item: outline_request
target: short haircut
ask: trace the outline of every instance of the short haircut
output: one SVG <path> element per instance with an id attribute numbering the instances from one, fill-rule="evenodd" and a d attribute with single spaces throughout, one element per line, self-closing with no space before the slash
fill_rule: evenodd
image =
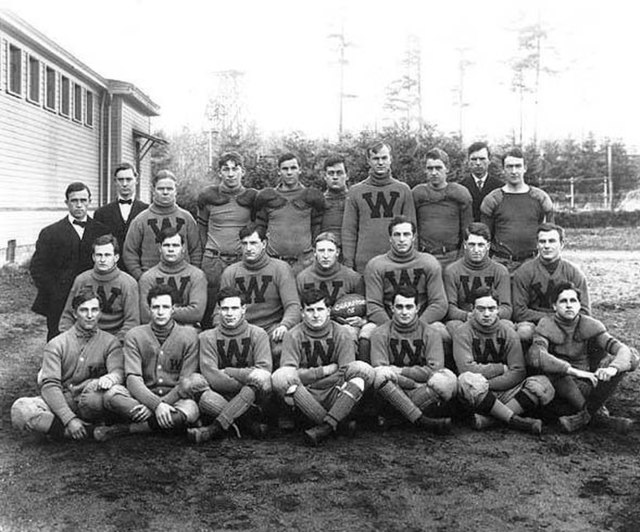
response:
<path id="1" fill-rule="evenodd" d="M 105 245 L 112 244 L 114 252 L 114 254 L 120 254 L 120 247 L 118 241 L 114 235 L 110 234 L 105 234 L 107 235 L 102 235 L 93 240 L 92 247 L 92 251 L 95 252 L 96 247 Z"/>
<path id="2" fill-rule="evenodd" d="M 152 186 L 155 187 L 158 181 L 164 179 L 172 179 L 173 181 L 177 183 L 177 179 L 174 173 L 169 170 L 165 169 L 158 171 L 155 175 L 152 180 Z"/>
<path id="3" fill-rule="evenodd" d="M 279 156 L 277 160 L 277 165 L 279 169 L 281 165 L 283 162 L 291 160 L 296 160 L 297 164 L 300 165 L 300 163 L 297 155 L 291 152 L 287 152 Z"/>
<path id="4" fill-rule="evenodd" d="M 156 240 L 158 244 L 162 244 L 167 238 L 171 238 L 177 236 L 175 235 L 180 235 L 181 244 L 184 245 L 185 243 L 184 239 L 184 235 L 180 233 L 177 227 L 173 227 L 169 226 L 171 227 L 166 227 L 161 230 L 158 234 Z"/>
<path id="5" fill-rule="evenodd" d="M 250 236 L 256 232 L 261 241 L 267 240 L 266 229 L 263 225 L 259 225 L 255 222 L 251 222 L 240 229 L 239 234 L 239 239 L 241 240 Z"/>
<path id="6" fill-rule="evenodd" d="M 329 167 L 334 166 L 339 164 L 343 164 L 346 173 L 347 171 L 347 165 L 345 157 L 341 155 L 335 154 L 331 155 L 324 160 L 323 170 L 326 171 Z"/>
<path id="7" fill-rule="evenodd" d="M 443 150 L 439 148 L 433 148 L 427 152 L 425 156 L 425 160 L 429 159 L 442 161 L 448 169 L 450 165 L 449 155 Z"/>
<path id="8" fill-rule="evenodd" d="M 223 166 L 228 162 L 233 162 L 238 167 L 244 167 L 244 162 L 243 158 L 239 153 L 235 152 L 224 152 L 220 157 L 218 161 L 218 169 L 222 169 Z"/>
<path id="9" fill-rule="evenodd" d="M 537 236 L 540 232 L 557 231 L 559 235 L 560 243 L 564 242 L 565 234 L 565 229 L 558 225 L 553 223 L 546 222 L 539 225 L 537 229 Z"/>
<path id="10" fill-rule="evenodd" d="M 505 161 L 507 157 L 519 158 L 524 160 L 525 158 L 523 153 L 521 149 L 517 147 L 514 147 L 510 149 L 502 156 L 502 161 L 503 167 Z"/>
<path id="11" fill-rule="evenodd" d="M 246 297 L 245 293 L 235 286 L 230 286 L 219 289 L 217 296 L 217 301 L 220 305 L 224 299 L 237 297 L 240 299 L 241 305 L 246 305 Z"/>
<path id="12" fill-rule="evenodd" d="M 563 281 L 556 286 L 552 292 L 551 296 L 552 298 L 552 303 L 557 303 L 557 301 L 562 292 L 567 290 L 571 290 L 575 292 L 579 301 L 581 301 L 581 292 L 576 286 L 573 282 L 567 281 Z"/>
<path id="13" fill-rule="evenodd" d="M 331 231 L 326 231 L 321 233 L 315 238 L 314 242 L 314 246 L 323 241 L 327 241 L 331 242 L 338 248 L 340 248 L 340 244 L 337 236 Z"/>
<path id="14" fill-rule="evenodd" d="M 168 284 L 163 283 L 152 286 L 147 295 L 147 302 L 150 307 L 153 299 L 165 295 L 169 295 L 171 298 L 172 304 L 176 303 L 178 299 L 178 294 L 175 288 Z"/>
<path id="15" fill-rule="evenodd" d="M 478 141 L 473 143 L 468 147 L 467 152 L 468 156 L 471 156 L 471 154 L 482 150 L 482 149 L 486 149 L 487 150 L 487 154 L 490 159 L 491 155 L 490 149 L 487 143 L 483 141 Z"/>
<path id="16" fill-rule="evenodd" d="M 125 162 L 120 162 L 115 168 L 113 172 L 113 176 L 117 178 L 117 174 L 121 171 L 128 170 L 132 170 L 135 177 L 138 177 L 138 172 L 136 168 L 131 163 Z"/>
<path id="17" fill-rule="evenodd" d="M 496 291 L 492 287 L 482 286 L 484 287 L 479 287 L 471 291 L 470 298 L 474 305 L 475 305 L 476 300 L 485 297 L 490 297 L 494 299 L 499 304 L 499 299 Z"/>
<path id="18" fill-rule="evenodd" d="M 406 285 L 401 285 L 396 288 L 393 294 L 392 302 L 395 304 L 395 300 L 397 296 L 401 296 L 407 298 L 413 298 L 415 303 L 418 304 L 418 295 L 419 295 L 417 290 L 414 286 L 409 284 L 404 284 Z"/>
<path id="19" fill-rule="evenodd" d="M 82 287 L 79 291 L 72 299 L 71 305 L 73 310 L 76 311 L 80 305 L 90 300 L 97 299 L 99 303 L 99 308 L 102 309 L 102 301 L 92 287 Z"/>
<path id="20" fill-rule="evenodd" d="M 464 241 L 468 240 L 469 236 L 472 235 L 480 236 L 484 238 L 489 242 L 491 241 L 491 233 L 489 227 L 485 224 L 481 222 L 473 222 L 464 228 Z"/>
<path id="21" fill-rule="evenodd" d="M 302 291 L 300 295 L 301 304 L 303 309 L 307 306 L 323 301 L 328 308 L 330 305 L 330 298 L 328 293 L 324 290 L 319 289 L 315 288 L 311 288 Z"/>
<path id="22" fill-rule="evenodd" d="M 368 159 L 373 153 L 377 153 L 383 149 L 384 147 L 388 148 L 390 152 L 392 151 L 391 147 L 387 142 L 383 141 L 375 141 L 366 148 L 366 155 Z"/>
<path id="23" fill-rule="evenodd" d="M 411 224 L 413 234 L 416 234 L 416 230 L 417 230 L 415 222 L 403 215 L 396 215 L 388 225 L 388 233 L 390 237 L 395 226 L 403 223 L 407 223 Z"/>
<path id="24" fill-rule="evenodd" d="M 78 192 L 83 190 L 87 190 L 90 199 L 91 197 L 91 192 L 89 188 L 85 183 L 77 181 L 70 183 L 66 189 L 65 194 L 66 199 L 68 200 L 71 193 Z"/>

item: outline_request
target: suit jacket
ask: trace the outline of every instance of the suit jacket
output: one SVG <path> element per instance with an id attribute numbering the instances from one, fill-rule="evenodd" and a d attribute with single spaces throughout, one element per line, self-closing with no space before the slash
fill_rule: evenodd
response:
<path id="1" fill-rule="evenodd" d="M 474 222 L 479 222 L 481 217 L 480 212 L 480 207 L 483 200 L 492 190 L 502 187 L 504 183 L 494 176 L 488 175 L 481 191 L 479 190 L 472 175 L 469 175 L 460 182 L 460 183 L 468 189 L 472 197 L 472 204 L 473 218 Z"/>
<path id="2" fill-rule="evenodd" d="M 123 271 L 127 272 L 126 268 L 123 261 L 123 248 L 126 235 L 132 221 L 135 217 L 150 206 L 146 203 L 134 198 L 128 220 L 123 220 L 118 201 L 116 200 L 101 207 L 94 212 L 94 219 L 108 227 L 110 231 L 116 238 L 120 247 L 120 259 L 117 266 Z"/>
<path id="3" fill-rule="evenodd" d="M 109 228 L 89 217 L 81 240 L 66 215 L 64 218 L 42 229 L 37 240 L 35 252 L 30 263 L 30 273 L 37 288 L 38 292 L 32 308 L 34 312 L 47 316 L 62 312 L 69 292 L 75 278 L 78 274 L 93 267 L 92 254 L 92 242 L 99 236 L 109 233 Z"/>

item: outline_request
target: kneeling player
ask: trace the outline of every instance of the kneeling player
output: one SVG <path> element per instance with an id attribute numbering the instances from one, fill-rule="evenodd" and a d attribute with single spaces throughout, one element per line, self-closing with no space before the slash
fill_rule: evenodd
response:
<path id="1" fill-rule="evenodd" d="M 638 352 L 612 337 L 601 322 L 581 313 L 581 293 L 572 282 L 563 282 L 557 286 L 553 298 L 554 315 L 542 317 L 536 327 L 533 344 L 527 354 L 527 362 L 530 367 L 549 376 L 560 401 L 554 402 L 562 429 L 566 432 L 573 432 L 588 425 L 591 421 L 622 433 L 627 432 L 633 422 L 626 418 L 610 416 L 604 404 L 606 400 L 613 392 L 626 372 L 635 370 L 639 364 Z"/>
<path id="2" fill-rule="evenodd" d="M 474 303 L 471 319 L 458 328 L 453 340 L 453 354 L 459 374 L 458 381 L 458 394 L 462 402 L 474 410 L 474 428 L 479 430 L 492 425 L 494 420 L 499 420 L 514 429 L 541 435 L 542 423 L 539 419 L 523 418 L 521 414 L 538 406 L 547 404 L 554 398 L 554 390 L 548 378 L 541 375 L 526 378 L 525 362 L 519 338 L 515 330 L 498 317 L 499 301 L 492 289 L 484 287 L 476 290 L 472 298 Z"/>
<path id="3" fill-rule="evenodd" d="M 392 319 L 375 329 L 371 337 L 371 358 L 375 373 L 375 387 L 378 394 L 405 418 L 416 426 L 437 432 L 449 432 L 451 425 L 451 419 L 443 416 L 447 404 L 456 394 L 456 376 L 449 370 L 444 368 L 444 356 L 442 338 L 438 330 L 418 318 L 418 292 L 412 285 L 403 285 L 396 289 L 392 299 Z"/>
<path id="4" fill-rule="evenodd" d="M 108 427 L 98 427 L 94 435 L 98 441 L 106 440 L 118 434 L 149 432 L 155 430 L 183 432 L 187 425 L 195 423 L 199 416 L 197 404 L 193 400 L 180 397 L 179 381 L 195 372 L 198 362 L 198 336 L 195 328 L 177 324 L 173 318 L 176 291 L 169 284 L 156 285 L 149 290 L 147 299 L 150 309 L 151 323 L 132 328 L 125 337 L 124 350 L 124 362 L 127 387 L 115 386 L 105 395 L 105 405 L 109 409 L 132 422 L 127 425 L 115 425 Z"/>
<path id="5" fill-rule="evenodd" d="M 355 360 L 355 345 L 351 336 L 345 327 L 330 320 L 330 308 L 327 302 L 328 294 L 312 288 L 301 293 L 303 321 L 284 335 L 281 366 L 272 376 L 274 390 L 289 405 L 297 408 L 316 425 L 305 432 L 305 438 L 310 443 L 316 445 L 335 433 L 340 423 L 346 419 L 365 391 L 373 382 L 373 370 L 367 363 Z"/>
<path id="6" fill-rule="evenodd" d="M 184 394 L 197 399 L 201 413 L 214 419 L 213 423 L 200 428 L 190 428 L 187 432 L 189 440 L 199 443 L 215 438 L 222 438 L 233 424 L 253 406 L 257 398 L 264 398 L 271 392 L 271 379 L 272 361 L 268 335 L 264 330 L 247 322 L 245 318 L 246 306 L 243 293 L 235 287 L 229 287 L 219 290 L 218 298 L 220 325 L 199 335 L 200 373 L 195 373 L 180 383 Z M 266 425 L 256 422 L 247 426 L 256 435 L 266 434 Z"/>
<path id="7" fill-rule="evenodd" d="M 45 347 L 41 369 L 38 375 L 38 383 L 41 387 L 41 396 L 18 398 L 11 408 L 12 425 L 18 429 L 48 435 L 53 438 L 85 439 L 92 431 L 92 424 L 104 416 L 103 399 L 106 391 L 123 381 L 123 362 L 121 344 L 114 336 L 98 328 L 101 312 L 101 303 L 96 293 L 90 288 L 82 288 L 72 300 L 71 305 L 74 323 L 68 330 L 52 339 Z"/>

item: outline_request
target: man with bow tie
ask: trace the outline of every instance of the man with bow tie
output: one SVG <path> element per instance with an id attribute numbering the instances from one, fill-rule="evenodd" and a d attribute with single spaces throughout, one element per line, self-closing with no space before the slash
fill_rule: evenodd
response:
<path id="1" fill-rule="evenodd" d="M 30 273 L 38 290 L 37 296 L 32 307 L 33 311 L 46 317 L 48 330 L 47 342 L 59 334 L 58 324 L 68 295 L 74 280 L 78 274 L 93 267 L 92 254 L 92 243 L 99 236 L 110 233 L 108 227 L 88 216 L 88 210 L 91 200 L 91 193 L 87 185 L 81 182 L 73 182 L 67 188 L 65 194 L 68 213 L 64 218 L 44 228 L 38 236 L 35 252 L 30 262 Z"/>
<path id="2" fill-rule="evenodd" d="M 96 210 L 94 218 L 109 228 L 111 233 L 116 237 L 120 249 L 123 249 L 125 237 L 132 221 L 138 214 L 148 208 L 148 204 L 135 198 L 138 178 L 138 173 L 132 164 L 125 162 L 119 164 L 114 171 L 114 183 L 118 196 L 116 200 Z M 118 263 L 118 269 L 127 272 L 121 253 Z"/>

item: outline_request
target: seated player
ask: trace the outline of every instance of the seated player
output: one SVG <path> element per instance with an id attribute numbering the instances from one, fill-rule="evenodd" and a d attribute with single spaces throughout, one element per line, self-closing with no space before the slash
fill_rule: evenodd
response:
<path id="1" fill-rule="evenodd" d="M 106 391 L 123 382 L 123 358 L 121 344 L 114 336 L 99 329 L 100 309 L 100 300 L 93 290 L 84 287 L 72 300 L 73 324 L 70 329 L 54 338 L 45 346 L 41 371 L 38 376 L 41 395 L 36 397 L 23 397 L 16 400 L 11 409 L 11 424 L 19 430 L 48 435 L 55 439 L 68 438 L 78 440 L 87 438 L 93 431 L 93 425 L 104 417 L 103 397 Z"/>
<path id="2" fill-rule="evenodd" d="M 478 430 L 490 427 L 496 419 L 514 429 L 539 435 L 542 430 L 542 422 L 538 419 L 521 417 L 522 414 L 539 406 L 548 404 L 554 397 L 553 387 L 548 378 L 542 375 L 527 377 L 524 358 L 520 341 L 514 329 L 498 317 L 499 300 L 494 291 L 485 287 L 475 290 L 473 314 L 471 319 L 457 329 L 453 339 L 453 355 L 459 373 L 458 382 L 458 396 L 463 403 L 474 411 L 473 426 Z"/>
<path id="3" fill-rule="evenodd" d="M 436 432 L 448 432 L 451 427 L 451 419 L 447 417 L 448 403 L 456 394 L 456 377 L 452 372 L 444 367 L 444 355 L 441 335 L 434 327 L 418 319 L 418 293 L 412 285 L 403 285 L 396 289 L 393 296 L 392 319 L 375 329 L 371 337 L 371 359 L 375 374 L 375 389 L 377 394 L 407 420 L 417 427 Z M 383 415 L 379 420 L 381 425 L 385 425 L 387 421 Z"/>
<path id="4" fill-rule="evenodd" d="M 489 258 L 489 252 L 491 237 L 488 227 L 484 223 L 475 222 L 465 228 L 463 245 L 464 253 L 463 257 L 446 268 L 444 272 L 444 283 L 448 301 L 447 329 L 452 336 L 457 328 L 473 316 L 473 302 L 471 298 L 473 291 L 481 287 L 487 287 L 495 290 L 500 302 L 498 313 L 499 319 L 509 320 L 512 314 L 510 277 L 507 268 Z"/>
<path id="5" fill-rule="evenodd" d="M 105 397 L 105 407 L 128 420 L 128 424 L 98 427 L 94 433 L 95 440 L 104 441 L 118 435 L 130 433 L 146 433 L 157 430 L 168 432 L 184 432 L 185 428 L 198 420 L 199 414 L 197 405 L 194 400 L 181 398 L 178 382 L 196 372 L 198 362 L 198 338 L 196 328 L 177 324 L 173 318 L 175 291 L 168 283 L 152 287 L 147 296 L 151 315 L 151 322 L 134 328 L 125 336 L 124 359 L 126 387 L 120 385 L 112 387 Z"/>
<path id="6" fill-rule="evenodd" d="M 177 228 L 170 227 L 160 231 L 158 238 L 159 243 L 160 262 L 142 274 L 139 281 L 140 293 L 140 311 L 141 323 L 148 323 L 150 319 L 150 311 L 147 296 L 151 288 L 158 284 L 169 284 L 177 294 L 174 303 L 173 318 L 177 324 L 199 327 L 205 312 L 207 301 L 207 281 L 204 272 L 186 261 L 184 255 L 184 238 Z"/>
<path id="7" fill-rule="evenodd" d="M 310 444 L 317 445 L 328 438 L 337 431 L 339 424 L 345 420 L 373 382 L 373 370 L 367 363 L 355 360 L 355 344 L 346 328 L 330 320 L 330 310 L 327 293 L 315 289 L 302 292 L 302 322 L 285 334 L 282 351 L 281 367 L 273 374 L 272 381 L 275 392 L 290 406 L 294 406 L 316 426 L 304 432 L 305 438 Z"/>
<path id="8" fill-rule="evenodd" d="M 537 228 L 537 243 L 538 255 L 533 259 L 524 263 L 514 274 L 512 287 L 513 319 L 517 324 L 517 331 L 522 341 L 530 342 L 533 337 L 535 326 L 543 316 L 550 316 L 554 315 L 552 298 L 557 286 L 563 282 L 573 282 L 582 294 L 581 314 L 591 315 L 590 306 L 586 277 L 577 266 L 561 257 L 564 244 L 564 229 L 556 224 L 544 223 Z"/>
<path id="9" fill-rule="evenodd" d="M 234 286 L 219 290 L 219 300 L 220 324 L 214 329 L 201 333 L 199 337 L 200 373 L 195 373 L 181 383 L 183 395 L 197 399 L 201 415 L 210 417 L 214 422 L 202 427 L 188 429 L 187 434 L 190 440 L 199 443 L 223 437 L 227 432 L 242 416 L 248 412 L 258 399 L 264 399 L 271 392 L 271 378 L 272 362 L 268 335 L 264 330 L 247 322 L 245 318 L 246 306 L 242 292 Z M 249 430 L 257 435 L 261 435 L 266 432 L 266 426 L 256 422 L 248 425 Z"/>
<path id="10" fill-rule="evenodd" d="M 581 307 L 581 293 L 574 284 L 568 282 L 557 285 L 553 300 L 554 315 L 542 317 L 536 328 L 533 343 L 527 354 L 527 362 L 529 367 L 548 376 L 556 391 L 557 400 L 551 408 L 560 414 L 559 421 L 564 432 L 573 432 L 586 426 L 591 422 L 625 433 L 631 428 L 632 421 L 626 418 L 610 416 L 604 404 L 627 372 L 635 370 L 639 362 L 638 352 L 614 338 L 600 321 L 580 313 Z"/>

